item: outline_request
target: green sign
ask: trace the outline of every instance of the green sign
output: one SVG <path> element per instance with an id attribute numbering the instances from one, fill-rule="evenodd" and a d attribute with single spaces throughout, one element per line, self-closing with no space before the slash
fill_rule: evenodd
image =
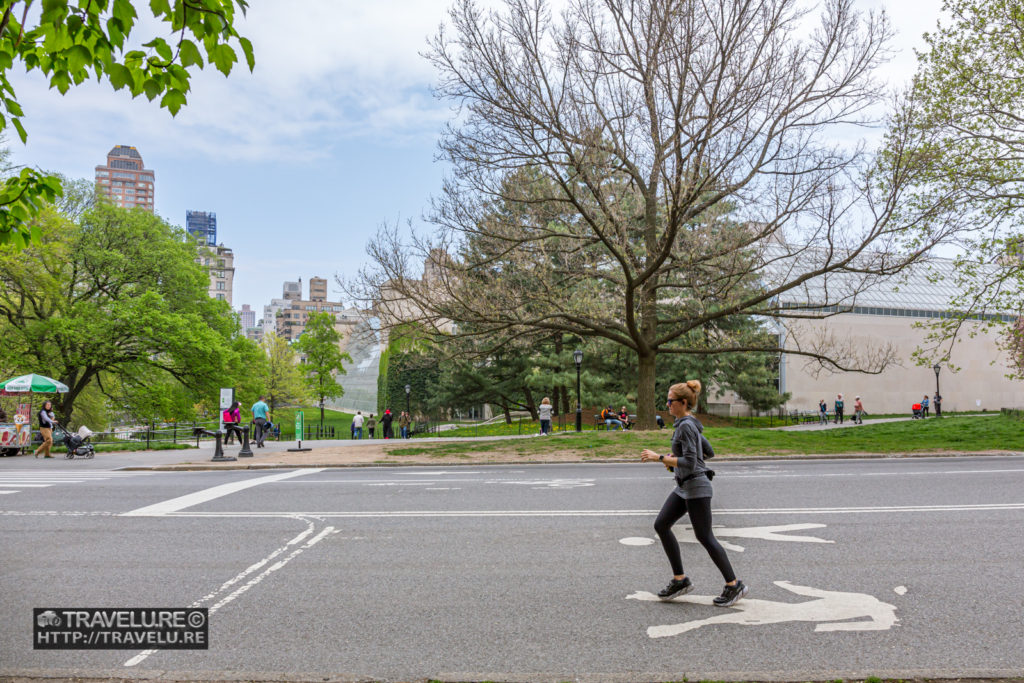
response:
<path id="1" fill-rule="evenodd" d="M 303 411 L 300 410 L 295 412 L 295 431 L 297 440 L 301 441 L 303 433 L 303 428 L 304 416 Z"/>

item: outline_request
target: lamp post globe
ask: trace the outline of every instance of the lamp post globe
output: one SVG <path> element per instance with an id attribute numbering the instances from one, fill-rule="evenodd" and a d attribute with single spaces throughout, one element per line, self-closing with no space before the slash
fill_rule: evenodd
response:
<path id="1" fill-rule="evenodd" d="M 406 413 L 410 415 L 411 420 L 410 400 L 411 386 L 412 385 L 406 384 L 404 388 L 405 390 L 407 401 L 407 408 Z"/>
<path id="2" fill-rule="evenodd" d="M 583 357 L 583 353 L 581 349 L 576 349 L 573 354 L 575 364 L 577 373 L 577 393 L 576 422 L 575 429 L 577 433 L 582 431 L 581 393 L 580 382 L 580 373 Z"/>

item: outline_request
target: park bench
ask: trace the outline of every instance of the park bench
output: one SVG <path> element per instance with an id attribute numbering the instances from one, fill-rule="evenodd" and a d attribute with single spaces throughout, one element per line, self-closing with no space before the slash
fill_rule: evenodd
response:
<path id="1" fill-rule="evenodd" d="M 596 427 L 606 426 L 604 419 L 602 419 L 600 414 L 593 414 L 595 428 Z M 634 414 L 629 414 L 630 425 L 635 424 L 637 417 L 638 416 Z"/>

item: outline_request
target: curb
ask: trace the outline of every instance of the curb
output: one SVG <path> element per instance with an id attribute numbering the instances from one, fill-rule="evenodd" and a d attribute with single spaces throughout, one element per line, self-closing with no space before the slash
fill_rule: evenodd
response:
<path id="1" fill-rule="evenodd" d="M 334 468 L 437 467 L 441 468 L 495 466 L 552 465 L 599 464 L 637 464 L 637 459 L 610 458 L 572 461 L 539 461 L 521 460 L 497 462 L 460 462 L 450 463 L 424 462 L 333 463 L 311 464 L 287 464 L 283 463 L 226 465 L 221 466 L 201 463 L 177 465 L 133 466 L 117 468 L 117 471 L 206 471 Z M 752 455 L 723 455 L 715 457 L 713 462 L 733 461 L 770 462 L 801 460 L 827 460 L 933 458 L 976 457 L 1004 457 L 1023 456 L 1024 452 L 1010 451 L 989 451 L 985 452 L 943 452 L 937 453 L 919 452 L 876 454 L 869 453 L 851 454 L 803 454 L 772 456 Z"/>

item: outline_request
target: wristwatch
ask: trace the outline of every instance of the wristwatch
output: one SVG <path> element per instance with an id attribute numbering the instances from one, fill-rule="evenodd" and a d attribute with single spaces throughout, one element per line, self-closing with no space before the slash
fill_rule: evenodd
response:
<path id="1" fill-rule="evenodd" d="M 663 462 L 665 457 L 664 455 L 659 455 L 659 461 Z"/>

